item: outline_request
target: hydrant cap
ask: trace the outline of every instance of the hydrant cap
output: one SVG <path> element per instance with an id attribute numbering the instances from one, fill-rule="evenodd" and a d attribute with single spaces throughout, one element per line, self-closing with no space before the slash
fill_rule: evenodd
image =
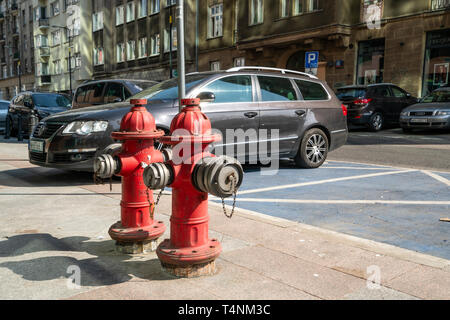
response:
<path id="1" fill-rule="evenodd" d="M 170 127 L 172 133 L 178 129 L 182 129 L 187 131 L 194 136 L 207 135 L 211 135 L 211 122 L 205 114 L 201 112 L 199 108 L 187 106 L 174 118 L 171 124 L 171 129 Z"/>
<path id="2" fill-rule="evenodd" d="M 154 117 L 147 111 L 145 107 L 141 106 L 134 106 L 131 110 L 122 120 L 120 130 L 122 132 L 152 132 L 156 131 L 156 125 Z"/>
<path id="3" fill-rule="evenodd" d="M 138 106 L 143 106 L 147 104 L 148 103 L 147 99 L 131 99 L 130 102 L 131 105 Z"/>

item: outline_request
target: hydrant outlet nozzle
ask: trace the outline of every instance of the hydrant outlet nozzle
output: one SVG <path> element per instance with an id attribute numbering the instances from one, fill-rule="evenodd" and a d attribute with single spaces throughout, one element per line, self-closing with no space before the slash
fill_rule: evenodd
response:
<path id="1" fill-rule="evenodd" d="M 105 179 L 110 178 L 116 173 L 118 168 L 118 164 L 116 160 L 111 155 L 107 154 L 103 154 L 96 158 L 95 162 L 94 163 L 94 171 L 99 178 Z"/>
<path id="2" fill-rule="evenodd" d="M 153 163 L 144 169 L 143 177 L 144 183 L 150 190 L 158 190 L 162 189 L 167 186 L 172 184 L 174 177 L 173 169 L 170 165 L 163 163 Z"/>

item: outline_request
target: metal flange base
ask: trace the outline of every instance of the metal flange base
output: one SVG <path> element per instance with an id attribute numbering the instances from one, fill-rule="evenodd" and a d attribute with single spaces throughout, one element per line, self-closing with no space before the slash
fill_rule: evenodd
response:
<path id="1" fill-rule="evenodd" d="M 150 252 L 156 250 L 157 242 L 158 238 L 166 231 L 166 227 L 162 221 L 154 221 L 153 224 L 144 227 L 128 228 L 124 227 L 120 221 L 117 222 L 109 228 L 109 234 L 112 239 L 117 241 L 116 242 L 117 251 L 119 252 L 132 254 Z"/>

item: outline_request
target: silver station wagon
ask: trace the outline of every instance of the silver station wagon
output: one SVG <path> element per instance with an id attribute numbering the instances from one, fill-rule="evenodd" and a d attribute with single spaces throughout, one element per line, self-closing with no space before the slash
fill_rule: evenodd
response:
<path id="1" fill-rule="evenodd" d="M 312 75 L 295 71 L 281 69 L 260 67 L 238 67 L 223 71 L 195 73 L 186 75 L 186 98 L 200 98 L 202 110 L 210 119 L 214 129 L 222 133 L 224 141 L 214 146 L 216 152 L 231 152 L 238 157 L 244 156 L 249 161 L 278 158 L 292 158 L 300 168 L 318 168 L 324 163 L 329 152 L 345 144 L 348 136 L 346 109 L 325 82 Z M 110 135 L 120 127 L 120 120 L 130 109 L 129 100 L 126 102 L 74 110 L 49 117 L 40 123 L 31 139 L 33 146 L 40 145 L 30 151 L 30 161 L 38 165 L 76 170 L 93 171 L 93 158 L 102 152 L 105 147 L 114 142 Z M 160 83 L 137 94 L 129 99 L 148 99 L 147 109 L 154 115 L 158 128 L 169 131 L 171 121 L 178 112 L 178 94 L 177 79 L 172 79 Z"/>

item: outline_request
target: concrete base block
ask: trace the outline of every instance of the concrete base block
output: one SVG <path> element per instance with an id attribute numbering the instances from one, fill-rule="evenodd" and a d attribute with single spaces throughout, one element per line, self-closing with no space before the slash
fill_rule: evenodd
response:
<path id="1" fill-rule="evenodd" d="M 130 243 L 116 242 L 116 252 L 124 254 L 144 254 L 154 252 L 156 251 L 158 244 L 158 239 L 154 240 L 139 242 Z"/>
<path id="2" fill-rule="evenodd" d="M 184 266 L 168 265 L 161 262 L 162 267 L 164 271 L 176 277 L 181 278 L 193 278 L 207 276 L 214 276 L 217 272 L 215 261 L 212 261 L 207 263 L 195 265 Z"/>

